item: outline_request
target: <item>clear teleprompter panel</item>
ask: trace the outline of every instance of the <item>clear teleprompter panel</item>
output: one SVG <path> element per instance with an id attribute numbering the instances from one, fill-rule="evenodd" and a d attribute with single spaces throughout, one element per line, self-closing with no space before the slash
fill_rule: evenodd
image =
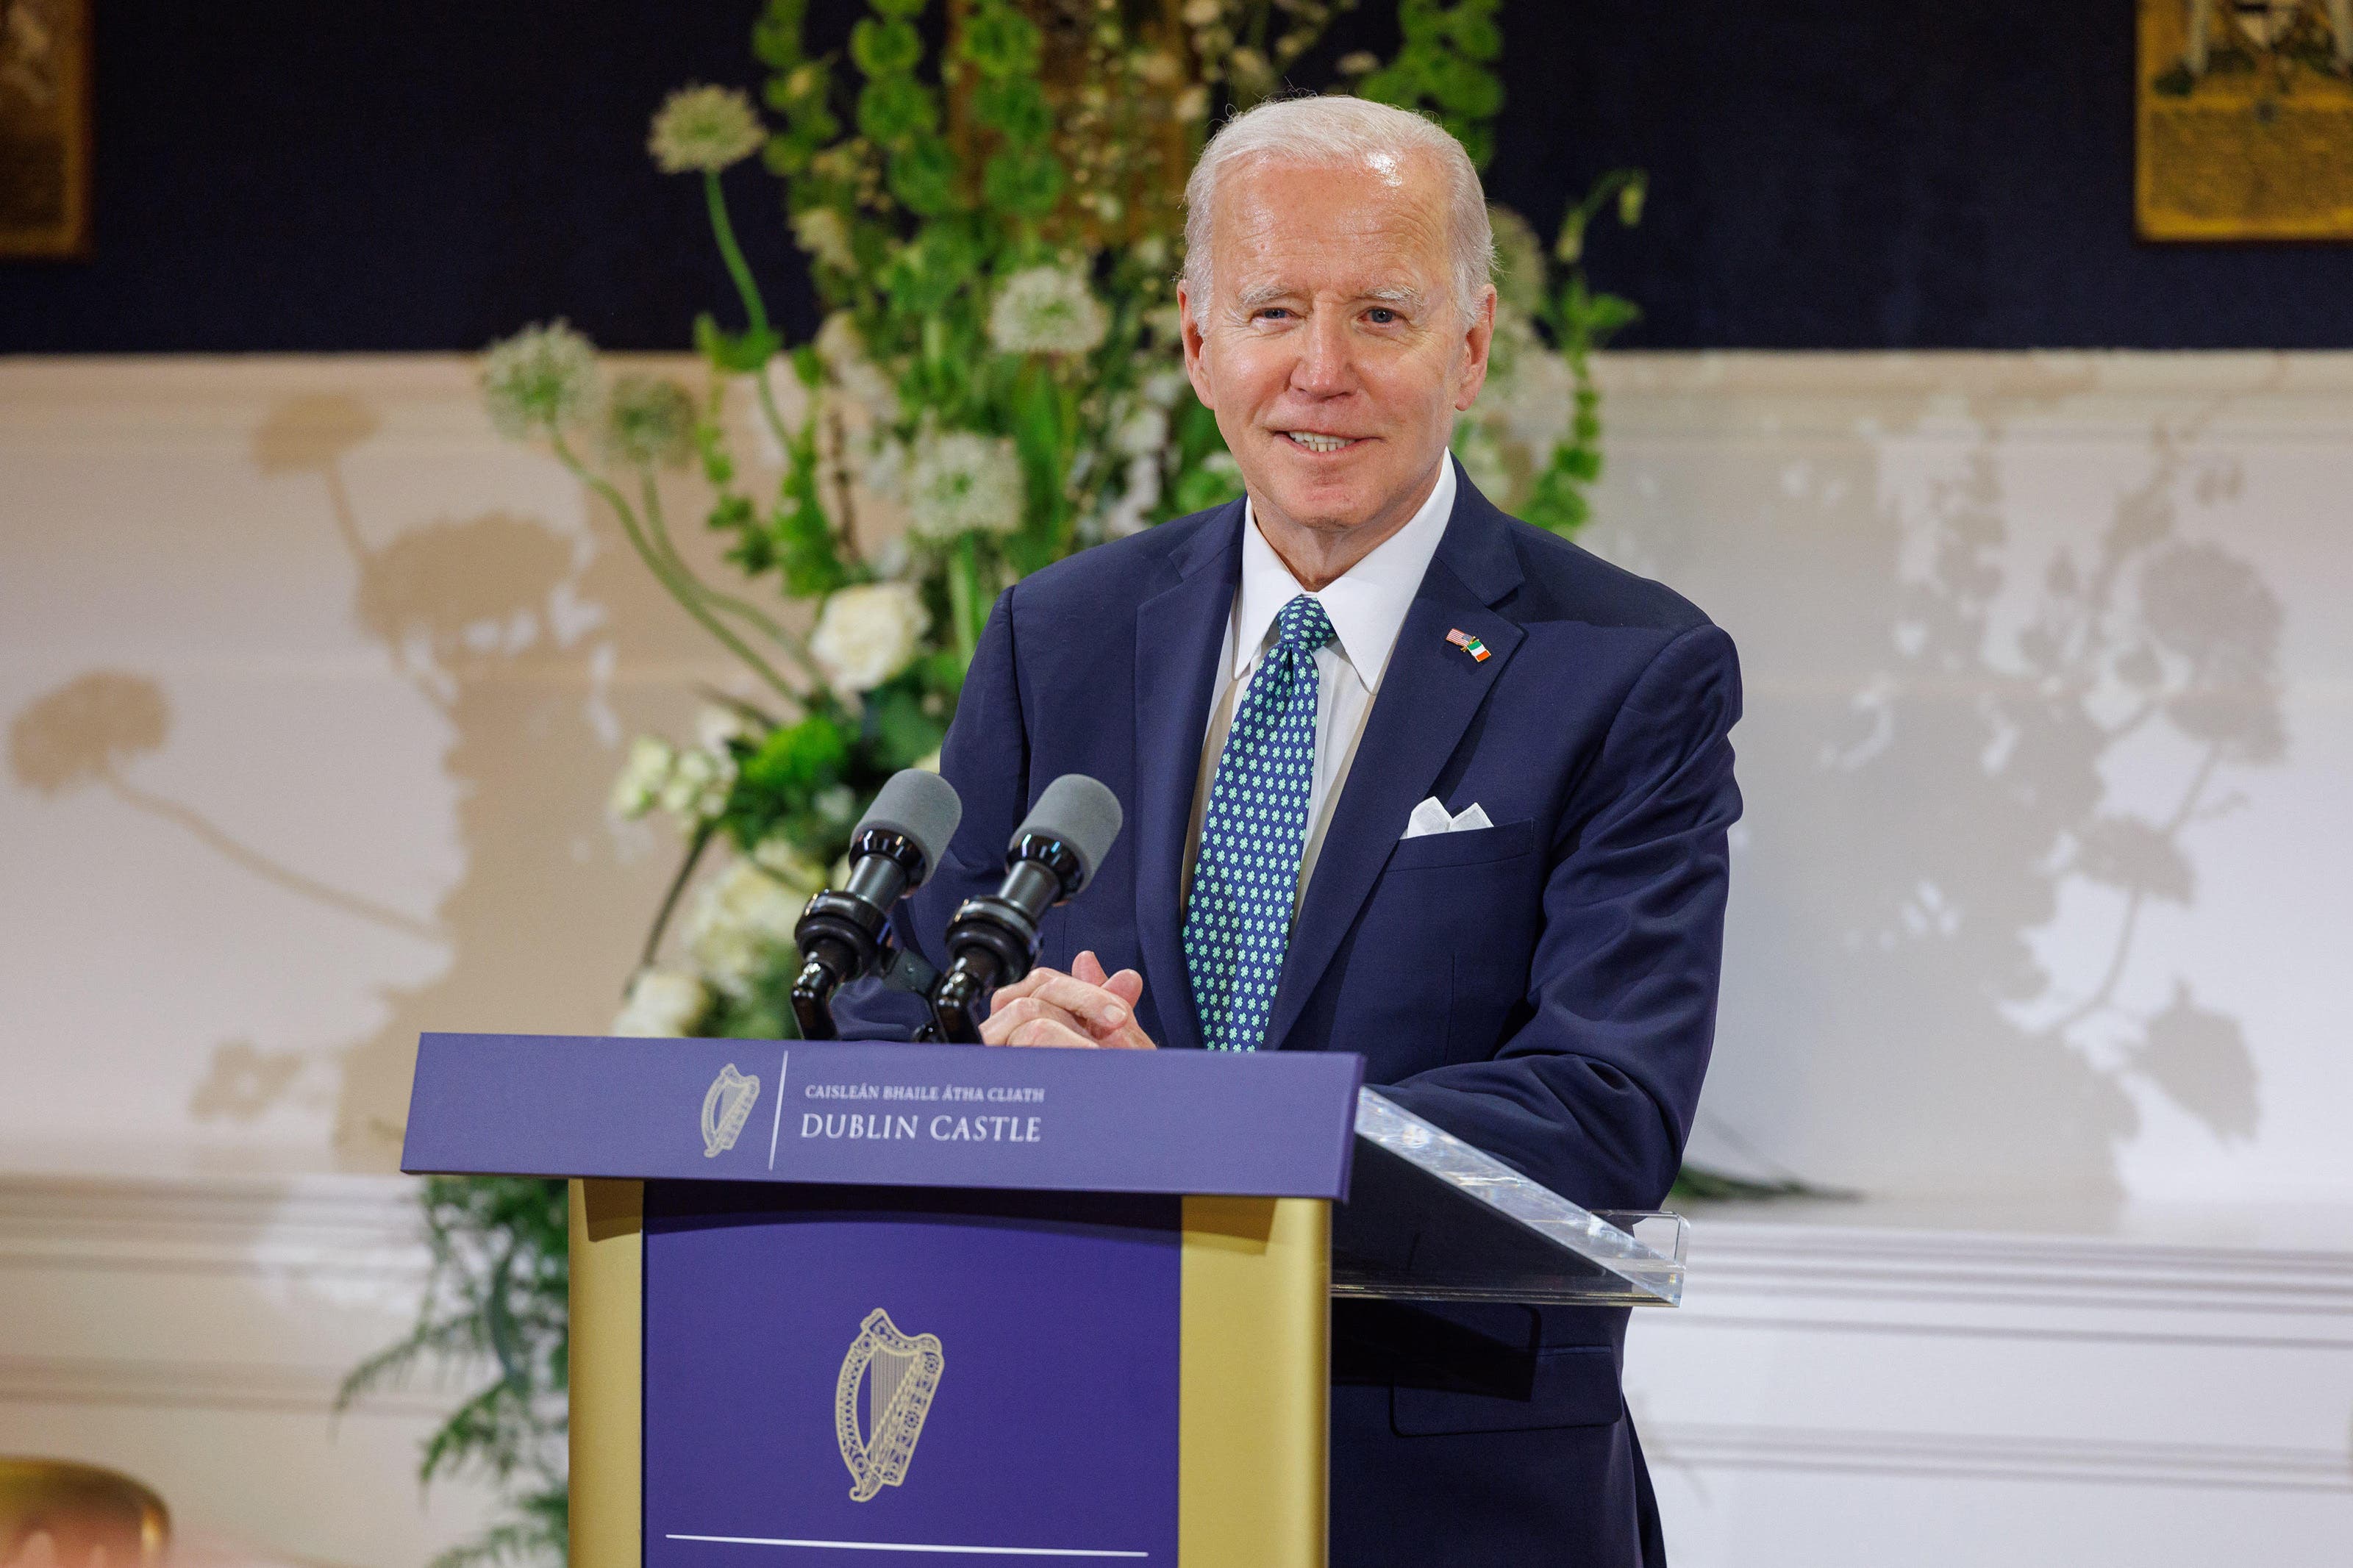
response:
<path id="1" fill-rule="evenodd" d="M 1335 1208 L 1332 1292 L 1335 1297 L 1673 1307 L 1681 1303 L 1687 1223 L 1672 1213 L 1589 1212 L 1513 1170 L 1502 1162 L 1414 1115 L 1374 1089 L 1359 1092 L 1356 1121 L 1356 1146 L 1349 1200 Z"/>

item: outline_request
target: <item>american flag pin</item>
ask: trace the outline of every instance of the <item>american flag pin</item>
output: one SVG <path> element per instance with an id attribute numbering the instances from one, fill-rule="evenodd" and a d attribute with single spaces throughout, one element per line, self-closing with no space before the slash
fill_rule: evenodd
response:
<path id="1" fill-rule="evenodd" d="M 1472 656 L 1476 662 L 1484 662 L 1490 656 L 1490 651 L 1478 638 L 1457 628 L 1449 630 L 1446 639 L 1449 643 L 1462 648 Z"/>

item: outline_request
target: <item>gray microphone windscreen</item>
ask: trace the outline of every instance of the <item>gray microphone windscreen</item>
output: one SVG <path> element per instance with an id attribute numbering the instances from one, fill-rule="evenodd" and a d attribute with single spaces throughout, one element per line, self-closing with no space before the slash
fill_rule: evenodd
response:
<path id="1" fill-rule="evenodd" d="M 918 768 L 899 771 L 886 783 L 858 824 L 856 832 L 877 827 L 902 833 L 922 851 L 925 863 L 925 879 L 940 865 L 963 815 L 961 801 L 954 787 L 939 774 Z"/>
<path id="2" fill-rule="evenodd" d="M 1103 859 L 1122 828 L 1123 812 L 1115 795 L 1105 785 L 1088 775 L 1064 774 L 1049 784 L 1015 834 L 1013 843 L 1018 844 L 1023 836 L 1033 833 L 1060 839 L 1080 859 L 1082 871 L 1078 886 L 1069 890 L 1073 893 L 1092 881 Z"/>

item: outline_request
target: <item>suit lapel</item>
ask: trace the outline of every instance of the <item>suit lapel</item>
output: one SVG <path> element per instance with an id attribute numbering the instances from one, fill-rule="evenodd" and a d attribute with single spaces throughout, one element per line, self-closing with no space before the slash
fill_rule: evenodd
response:
<path id="1" fill-rule="evenodd" d="M 1183 858 L 1218 663 L 1226 653 L 1233 598 L 1240 579 L 1241 502 L 1237 501 L 1209 520 L 1169 557 L 1179 580 L 1143 603 L 1137 610 L 1134 679 L 1137 928 L 1148 995 L 1161 1025 L 1164 1045 L 1198 1048 L 1201 1038 L 1182 949 L 1180 896 Z"/>
<path id="2" fill-rule="evenodd" d="M 1519 626 L 1491 608 L 1518 586 L 1522 577 L 1505 530 L 1507 521 L 1458 472 L 1458 500 L 1445 535 L 1403 624 L 1292 932 L 1264 1047 L 1280 1048 L 1369 895 L 1414 806 L 1429 794 L 1524 635 Z M 1456 628 L 1478 637 L 1493 656 L 1482 661 L 1445 639 Z"/>

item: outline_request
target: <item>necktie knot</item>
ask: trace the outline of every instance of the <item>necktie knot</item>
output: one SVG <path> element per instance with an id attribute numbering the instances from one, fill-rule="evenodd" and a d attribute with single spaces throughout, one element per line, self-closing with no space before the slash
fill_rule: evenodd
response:
<path id="1" fill-rule="evenodd" d="M 1335 632 L 1319 600 L 1311 593 L 1293 596 L 1278 614 L 1279 647 L 1311 656 L 1332 640 Z"/>

